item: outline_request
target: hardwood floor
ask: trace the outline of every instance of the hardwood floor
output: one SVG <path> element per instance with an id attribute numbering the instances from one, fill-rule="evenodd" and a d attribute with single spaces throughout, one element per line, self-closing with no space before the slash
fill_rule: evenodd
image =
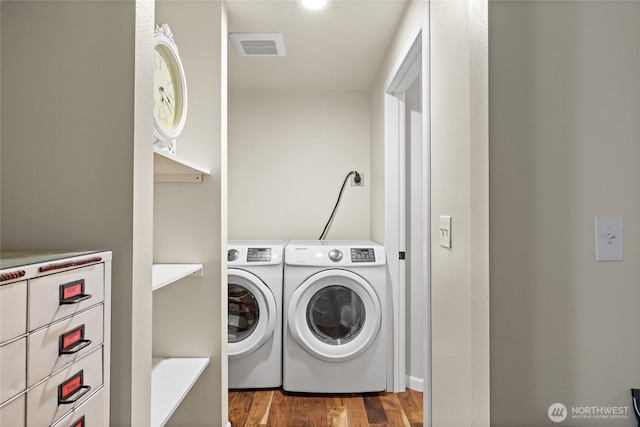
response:
<path id="1" fill-rule="evenodd" d="M 411 390 L 401 393 L 385 393 L 342 395 L 313 395 L 288 393 L 278 388 L 277 390 L 253 390 L 229 391 L 229 416 L 232 427 L 253 427 L 257 426 L 272 427 L 380 427 L 384 426 L 423 427 L 422 393 Z"/>

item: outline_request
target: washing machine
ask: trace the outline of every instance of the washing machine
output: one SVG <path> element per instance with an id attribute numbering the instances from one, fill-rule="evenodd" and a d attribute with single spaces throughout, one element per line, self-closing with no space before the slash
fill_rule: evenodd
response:
<path id="1" fill-rule="evenodd" d="M 286 391 L 308 393 L 357 393 L 382 391 L 386 389 L 387 322 L 389 315 L 383 311 L 386 306 L 386 260 L 384 247 L 370 241 L 291 241 L 285 249 L 283 352 L 283 387 Z"/>
<path id="2" fill-rule="evenodd" d="M 228 381 L 230 389 L 275 388 L 282 386 L 282 302 L 283 280 L 283 258 L 286 241 L 266 241 L 229 241 L 227 257 L 228 291 Z"/>

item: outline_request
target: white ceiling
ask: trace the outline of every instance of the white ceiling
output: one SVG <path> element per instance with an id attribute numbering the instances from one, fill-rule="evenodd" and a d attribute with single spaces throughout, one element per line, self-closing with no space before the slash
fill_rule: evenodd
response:
<path id="1" fill-rule="evenodd" d="M 333 0 L 327 10 L 312 12 L 301 9 L 294 0 L 227 0 L 229 33 L 236 32 L 283 33 L 287 57 L 239 57 L 229 39 L 228 70 L 229 89 L 282 90 L 319 89 L 326 90 L 369 90 L 379 70 L 385 55 L 408 4 L 407 0 Z"/>

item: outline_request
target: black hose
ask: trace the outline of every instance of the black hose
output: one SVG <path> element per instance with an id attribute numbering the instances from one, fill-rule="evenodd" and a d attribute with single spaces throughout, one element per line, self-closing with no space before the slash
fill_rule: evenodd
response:
<path id="1" fill-rule="evenodd" d="M 329 219 L 326 224 L 319 239 L 320 240 L 325 239 L 327 234 L 329 230 L 330 225 L 334 218 L 342 196 L 345 187 L 348 180 L 351 175 L 356 174 L 356 181 L 359 182 L 360 174 L 356 171 L 350 171 L 345 177 L 341 188 L 335 205 Z"/>

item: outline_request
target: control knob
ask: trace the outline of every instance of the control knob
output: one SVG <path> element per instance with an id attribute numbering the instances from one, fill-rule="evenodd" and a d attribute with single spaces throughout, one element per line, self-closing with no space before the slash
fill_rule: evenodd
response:
<path id="1" fill-rule="evenodd" d="M 238 259 L 239 255 L 239 251 L 235 249 L 232 249 L 228 250 L 228 261 L 234 261 Z"/>
<path id="2" fill-rule="evenodd" d="M 342 252 L 340 250 L 336 249 L 332 249 L 329 253 L 329 259 L 334 262 L 337 262 L 341 260 L 343 256 Z"/>

